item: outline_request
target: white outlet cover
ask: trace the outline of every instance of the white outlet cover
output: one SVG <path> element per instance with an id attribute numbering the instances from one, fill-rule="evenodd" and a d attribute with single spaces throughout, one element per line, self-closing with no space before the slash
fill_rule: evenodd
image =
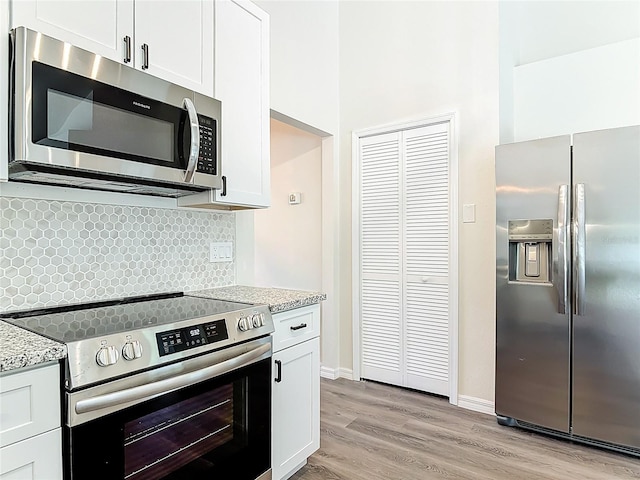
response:
<path id="1" fill-rule="evenodd" d="M 232 242 L 210 242 L 210 253 L 209 262 L 231 262 L 233 259 L 233 246 Z"/>

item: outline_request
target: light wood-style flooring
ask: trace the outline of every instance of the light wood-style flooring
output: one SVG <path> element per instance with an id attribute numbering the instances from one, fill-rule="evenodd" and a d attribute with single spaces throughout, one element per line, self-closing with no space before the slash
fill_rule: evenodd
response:
<path id="1" fill-rule="evenodd" d="M 308 464 L 293 476 L 291 480 L 421 480 L 425 479 L 520 480 L 597 480 L 640 479 L 640 459 L 560 440 L 514 428 L 499 426 L 493 416 L 470 411 L 450 405 L 446 399 L 370 382 L 354 382 L 342 379 L 332 381 L 323 379 L 321 385 L 321 448 L 309 460 Z"/>

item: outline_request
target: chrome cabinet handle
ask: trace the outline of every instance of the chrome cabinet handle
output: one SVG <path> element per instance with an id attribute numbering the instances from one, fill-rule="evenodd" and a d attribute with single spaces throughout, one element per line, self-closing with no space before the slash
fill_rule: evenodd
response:
<path id="1" fill-rule="evenodd" d="M 145 70 L 149 68 L 149 48 L 147 44 L 146 43 L 141 46 L 143 53 L 143 60 L 141 68 Z"/>
<path id="2" fill-rule="evenodd" d="M 191 372 L 162 380 L 157 382 L 142 385 L 116 392 L 96 396 L 78 401 L 75 405 L 75 413 L 82 414 L 135 401 L 142 401 L 171 391 L 198 383 L 224 374 L 251 364 L 264 355 L 271 352 L 271 343 L 261 346 L 228 360 Z"/>
<path id="3" fill-rule="evenodd" d="M 299 330 L 307 327 L 307 325 L 306 323 L 302 323 L 302 324 L 296 326 L 292 326 L 289 328 L 293 331 Z"/>
<path id="4" fill-rule="evenodd" d="M 131 61 L 131 37 L 129 36 L 125 36 L 124 39 L 125 46 L 125 50 L 124 63 L 130 63 Z"/>
<path id="5" fill-rule="evenodd" d="M 280 383 L 282 380 L 282 362 L 279 360 L 275 360 L 275 363 L 277 368 L 277 372 L 275 380 L 276 383 Z"/>
<path id="6" fill-rule="evenodd" d="M 584 184 L 576 184 L 574 196 L 573 229 L 573 257 L 574 267 L 573 278 L 574 292 L 573 296 L 574 302 L 574 315 L 585 315 L 585 269 L 586 239 L 585 188 Z"/>
<path id="7" fill-rule="evenodd" d="M 227 195 L 227 178 L 226 176 L 222 176 L 222 191 L 220 195 L 221 196 L 223 197 Z"/>
<path id="8" fill-rule="evenodd" d="M 558 214 L 557 219 L 556 248 L 556 258 L 554 261 L 554 270 L 557 274 L 555 281 L 555 286 L 558 293 L 558 313 L 563 314 L 567 313 L 569 278 L 568 266 L 569 254 L 568 232 L 569 228 L 569 209 L 570 205 L 569 192 L 569 186 L 565 184 L 559 187 L 558 196 Z"/>
<path id="9" fill-rule="evenodd" d="M 183 98 L 183 105 L 186 109 L 188 114 L 191 134 L 191 143 L 189 152 L 189 156 L 185 172 L 184 181 L 187 182 L 191 182 L 196 168 L 200 145 L 200 132 L 198 119 L 196 110 L 192 100 L 188 98 Z"/>

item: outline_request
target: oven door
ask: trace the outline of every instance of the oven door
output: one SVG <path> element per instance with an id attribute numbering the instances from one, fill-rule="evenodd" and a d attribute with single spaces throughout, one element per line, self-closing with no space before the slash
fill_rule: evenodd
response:
<path id="1" fill-rule="evenodd" d="M 270 479 L 271 341 L 269 337 L 205 355 L 68 395 L 68 416 L 65 431 L 65 478 L 76 480 L 94 479 L 165 480 L 217 478 L 240 480 Z M 229 358 L 229 350 L 238 349 L 244 352 Z M 153 390 L 166 387 L 171 391 L 160 393 Z M 172 384 L 185 386 L 171 390 Z M 156 378 L 149 383 L 149 374 Z M 123 385 L 131 385 L 122 391 Z"/>

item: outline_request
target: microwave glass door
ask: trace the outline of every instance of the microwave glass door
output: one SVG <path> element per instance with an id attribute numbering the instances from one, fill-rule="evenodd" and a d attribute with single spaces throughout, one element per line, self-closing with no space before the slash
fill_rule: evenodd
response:
<path id="1" fill-rule="evenodd" d="M 126 159 L 138 162 L 171 167 L 184 170 L 186 166 L 191 139 L 184 109 L 148 98 L 81 76 L 37 62 L 32 62 L 33 83 L 32 120 L 33 143 L 75 151 Z"/>

